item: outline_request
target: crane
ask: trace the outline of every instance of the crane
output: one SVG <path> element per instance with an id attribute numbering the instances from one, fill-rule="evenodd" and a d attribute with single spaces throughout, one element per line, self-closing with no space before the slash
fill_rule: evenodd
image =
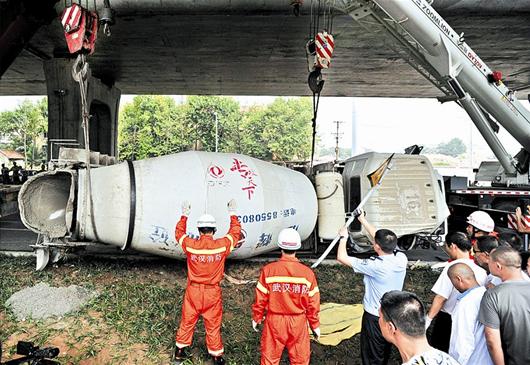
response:
<path id="1" fill-rule="evenodd" d="M 514 92 L 506 87 L 502 81 L 500 73 L 492 71 L 465 41 L 463 34 L 458 35 L 430 5 L 432 1 L 422 0 L 344 0 L 335 2 L 337 6 L 368 32 L 386 34 L 389 46 L 401 57 L 443 93 L 440 101 L 455 101 L 466 111 L 496 156 L 502 168 L 496 177 L 496 182 L 508 185 L 520 184 L 528 186 L 528 151 L 530 151 L 530 113 L 517 99 Z M 497 137 L 500 123 L 522 146 L 522 152 L 514 157 L 509 154 Z"/>
<path id="2" fill-rule="evenodd" d="M 509 89 L 503 82 L 501 73 L 490 69 L 465 41 L 464 34 L 458 34 L 431 5 L 433 0 L 336 0 L 335 5 L 338 9 L 351 17 L 365 31 L 383 36 L 387 44 L 395 53 L 440 90 L 442 95 L 437 99 L 441 102 L 454 101 L 465 110 L 497 158 L 498 162 L 483 162 L 478 170 L 476 180 L 487 181 L 488 188 L 469 187 L 461 185 L 448 190 L 447 198 L 449 205 L 465 206 L 467 211 L 475 209 L 483 209 L 502 214 L 496 220 L 496 224 L 516 228 L 510 221 L 515 206 L 529 205 L 530 191 L 529 160 L 530 154 L 530 113 L 515 96 L 515 91 Z M 521 144 L 521 151 L 513 157 L 508 153 L 498 137 L 500 125 Z"/>

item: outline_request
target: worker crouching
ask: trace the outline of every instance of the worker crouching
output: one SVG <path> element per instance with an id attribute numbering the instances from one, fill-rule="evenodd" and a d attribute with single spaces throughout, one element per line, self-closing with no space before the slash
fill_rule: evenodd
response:
<path id="1" fill-rule="evenodd" d="M 257 326 L 264 320 L 261 342 L 261 365 L 279 364 L 284 348 L 287 347 L 291 365 L 310 364 L 310 342 L 308 324 L 317 339 L 320 335 L 319 323 L 320 295 L 315 275 L 311 269 L 303 264 L 295 257 L 296 252 L 301 246 L 301 239 L 299 233 L 290 227 L 281 231 L 278 237 L 278 244 L 282 251 L 282 255 L 279 261 L 271 263 L 263 267 L 257 284 L 255 301 L 252 307 L 252 324 L 255 331 L 257 331 Z"/>
<path id="2" fill-rule="evenodd" d="M 213 239 L 216 229 L 216 222 L 214 217 L 208 214 L 203 215 L 198 219 L 197 225 L 200 235 L 199 239 L 190 238 L 186 234 L 186 228 L 187 218 L 191 210 L 191 206 L 188 202 L 184 202 L 182 208 L 182 215 L 176 226 L 175 237 L 178 243 L 182 248 L 187 257 L 188 281 L 182 307 L 182 316 L 179 328 L 176 334 L 175 360 L 178 363 L 187 357 L 185 349 L 191 345 L 195 326 L 200 314 L 203 318 L 206 334 L 206 343 L 209 354 L 212 356 L 214 364 L 224 364 L 224 351 L 220 329 L 222 320 L 222 296 L 219 284 L 223 277 L 226 257 L 230 254 L 240 237 L 241 227 L 236 214 L 236 202 L 232 199 L 228 204 L 228 211 L 230 215 L 230 228 L 227 235 L 219 239 Z"/>

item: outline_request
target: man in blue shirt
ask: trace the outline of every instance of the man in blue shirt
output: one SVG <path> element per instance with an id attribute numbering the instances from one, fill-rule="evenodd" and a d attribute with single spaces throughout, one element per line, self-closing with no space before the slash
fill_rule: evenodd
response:
<path id="1" fill-rule="evenodd" d="M 365 293 L 363 299 L 364 312 L 362 320 L 361 333 L 361 356 L 363 365 L 387 365 L 390 354 L 391 346 L 382 335 L 379 325 L 379 316 L 380 300 L 385 293 L 392 290 L 402 290 L 408 261 L 406 256 L 396 250 L 397 244 L 397 237 L 392 231 L 385 229 L 376 230 L 366 219 L 365 214 L 362 210 L 357 218 L 373 242 L 373 248 L 377 256 L 366 259 L 360 259 L 348 256 L 346 249 L 348 234 L 347 227 L 343 227 L 339 232 L 340 238 L 337 256 L 337 260 L 344 265 L 351 267 L 355 273 L 364 274 Z"/>

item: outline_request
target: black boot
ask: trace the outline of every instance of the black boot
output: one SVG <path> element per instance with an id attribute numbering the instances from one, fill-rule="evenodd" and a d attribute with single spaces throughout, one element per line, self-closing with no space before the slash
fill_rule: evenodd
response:
<path id="1" fill-rule="evenodd" d="M 216 365 L 224 365 L 225 363 L 225 361 L 222 355 L 220 356 L 212 356 L 213 364 Z"/>
<path id="2" fill-rule="evenodd" d="M 186 347 L 182 348 L 180 348 L 177 346 L 175 346 L 175 350 L 174 354 L 173 359 L 176 364 L 180 364 L 183 361 L 188 357 L 186 350 Z"/>

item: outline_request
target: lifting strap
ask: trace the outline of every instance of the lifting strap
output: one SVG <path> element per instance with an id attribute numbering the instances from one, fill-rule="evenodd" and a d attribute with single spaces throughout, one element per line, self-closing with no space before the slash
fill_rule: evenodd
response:
<path id="1" fill-rule="evenodd" d="M 312 102 L 313 107 L 312 130 L 312 141 L 311 156 L 311 160 L 310 167 L 313 167 L 315 148 L 316 136 L 316 132 L 317 116 L 319 104 L 320 94 L 324 83 L 324 79 L 319 81 L 314 81 L 317 83 L 314 85 L 315 89 L 314 91 L 311 87 L 311 81 L 309 81 L 310 87 L 313 92 L 313 104 Z M 309 78 L 312 78 L 311 73 Z"/>
<path id="2" fill-rule="evenodd" d="M 98 242 L 99 240 L 95 222 L 93 208 L 93 199 L 91 185 L 91 171 L 89 131 L 89 122 L 90 118 L 88 100 L 87 101 L 88 89 L 88 83 L 90 75 L 88 62 L 86 62 L 84 54 L 79 54 L 76 59 L 72 68 L 72 77 L 79 85 L 81 106 L 82 122 L 82 126 L 84 138 L 85 150 L 85 157 L 86 171 L 84 191 L 84 218 L 83 216 L 80 223 L 81 237 L 84 238 L 86 233 L 85 228 L 86 220 L 86 216 L 90 211 L 90 220 L 95 238 Z"/>

